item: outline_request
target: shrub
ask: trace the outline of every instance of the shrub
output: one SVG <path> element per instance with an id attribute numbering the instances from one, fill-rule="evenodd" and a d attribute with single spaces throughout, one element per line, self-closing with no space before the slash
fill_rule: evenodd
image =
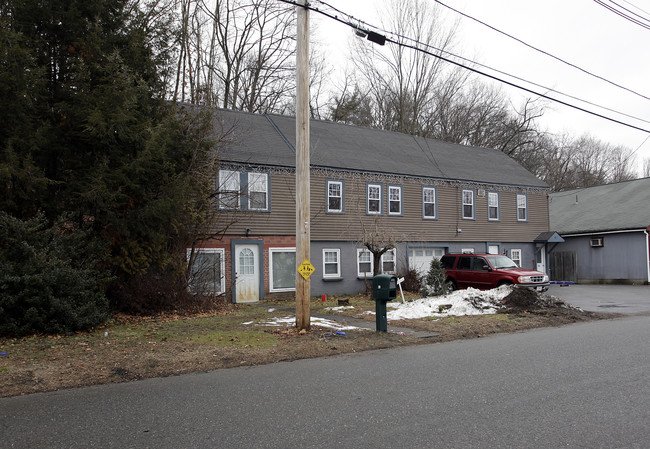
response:
<path id="1" fill-rule="evenodd" d="M 105 249 L 103 244 L 89 239 L 86 232 L 78 229 L 68 221 L 64 220 L 49 228 L 43 216 L 23 221 L 0 211 L 0 335 L 20 336 L 32 333 L 67 333 L 90 328 L 104 322 L 109 316 L 108 302 L 103 291 L 108 278 L 99 268 Z"/>
<path id="2" fill-rule="evenodd" d="M 409 269 L 404 275 L 399 277 L 404 277 L 404 280 L 402 284 L 403 291 L 414 292 L 419 292 L 421 289 L 421 281 L 420 277 L 415 269 Z"/>
<path id="3" fill-rule="evenodd" d="M 434 258 L 431 263 L 429 271 L 425 279 L 424 279 L 421 292 L 423 296 L 438 296 L 444 294 L 448 291 L 448 284 L 446 281 L 446 276 L 444 268 L 440 260 L 436 258 Z"/>

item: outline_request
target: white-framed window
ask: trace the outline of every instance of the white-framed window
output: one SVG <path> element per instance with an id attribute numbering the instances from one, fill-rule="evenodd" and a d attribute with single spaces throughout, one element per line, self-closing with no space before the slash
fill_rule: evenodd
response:
<path id="1" fill-rule="evenodd" d="M 268 210 L 268 173 L 248 172 L 248 185 L 249 207 L 250 210 Z"/>
<path id="2" fill-rule="evenodd" d="M 527 196 L 524 194 L 517 194 L 517 220 L 520 221 L 527 221 L 528 218 L 527 213 Z"/>
<path id="3" fill-rule="evenodd" d="M 394 248 L 384 253 L 381 257 L 381 269 L 382 273 L 389 274 L 394 274 L 396 271 L 396 249 Z"/>
<path id="4" fill-rule="evenodd" d="M 327 212 L 332 213 L 343 213 L 343 181 L 331 180 L 327 180 Z"/>
<path id="5" fill-rule="evenodd" d="M 423 201 L 423 218 L 428 219 L 437 219 L 436 200 L 436 191 L 435 187 L 423 187 L 422 193 Z"/>
<path id="6" fill-rule="evenodd" d="M 281 248 L 269 248 L 269 266 L 270 292 L 276 292 L 295 291 L 296 273 L 296 251 L 295 247 L 285 247 Z"/>
<path id="7" fill-rule="evenodd" d="M 187 248 L 187 259 L 188 263 L 192 262 L 190 269 L 190 276 L 188 284 L 189 291 L 196 294 L 220 294 L 225 291 L 224 256 L 224 249 L 216 248 L 209 248 L 195 249 L 193 261 L 191 260 L 192 252 L 192 248 Z"/>
<path id="8" fill-rule="evenodd" d="M 474 190 L 462 190 L 462 219 L 474 219 Z"/>
<path id="9" fill-rule="evenodd" d="M 488 221 L 499 221 L 499 196 L 498 192 L 488 192 Z"/>
<path id="10" fill-rule="evenodd" d="M 357 248 L 357 263 L 358 271 L 357 273 L 358 277 L 372 277 L 374 272 L 374 262 L 372 253 L 366 248 Z"/>
<path id="11" fill-rule="evenodd" d="M 388 215 L 402 215 L 402 186 L 388 185 Z"/>
<path id="12" fill-rule="evenodd" d="M 369 183 L 367 186 L 367 214 L 374 214 L 378 215 L 381 214 L 381 192 L 382 188 L 381 184 L 375 184 Z"/>
<path id="13" fill-rule="evenodd" d="M 323 249 L 323 278 L 335 278 L 340 277 L 341 273 L 340 266 L 340 249 Z"/>
<path id="14" fill-rule="evenodd" d="M 219 207 L 223 209 L 240 209 L 240 172 L 231 170 L 219 170 L 219 177 L 218 193 L 219 199 Z"/>
<path id="15" fill-rule="evenodd" d="M 510 252 L 510 258 L 515 262 L 518 267 L 522 267 L 522 250 L 520 249 L 511 249 Z"/>

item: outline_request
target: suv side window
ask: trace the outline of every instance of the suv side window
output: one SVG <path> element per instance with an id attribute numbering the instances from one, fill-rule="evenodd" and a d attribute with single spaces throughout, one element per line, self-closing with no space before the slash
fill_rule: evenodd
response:
<path id="1" fill-rule="evenodd" d="M 474 258 L 468 257 L 460 257 L 457 265 L 457 269 L 462 270 L 471 270 L 472 260 Z"/>
<path id="2" fill-rule="evenodd" d="M 441 263 L 445 270 L 446 269 L 452 269 L 456 258 L 455 256 L 448 256 L 446 255 L 441 258 Z"/>
<path id="3" fill-rule="evenodd" d="M 472 266 L 472 270 L 477 271 L 489 271 L 489 265 L 485 259 L 481 257 L 474 257 L 473 260 Z"/>

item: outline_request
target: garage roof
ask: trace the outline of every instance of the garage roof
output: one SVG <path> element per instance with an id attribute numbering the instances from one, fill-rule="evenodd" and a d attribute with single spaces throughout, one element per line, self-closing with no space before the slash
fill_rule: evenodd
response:
<path id="1" fill-rule="evenodd" d="M 555 230 L 562 234 L 571 234 L 647 228 L 650 224 L 650 178 L 634 180 L 582 189 L 571 190 L 550 194 L 550 228 Z"/>

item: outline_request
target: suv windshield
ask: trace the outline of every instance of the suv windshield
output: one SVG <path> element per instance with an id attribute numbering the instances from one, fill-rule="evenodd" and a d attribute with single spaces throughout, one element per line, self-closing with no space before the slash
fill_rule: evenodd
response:
<path id="1" fill-rule="evenodd" d="M 486 257 L 494 269 L 513 268 L 518 268 L 515 262 L 514 262 L 509 258 L 505 256 L 499 255 L 491 255 Z"/>

